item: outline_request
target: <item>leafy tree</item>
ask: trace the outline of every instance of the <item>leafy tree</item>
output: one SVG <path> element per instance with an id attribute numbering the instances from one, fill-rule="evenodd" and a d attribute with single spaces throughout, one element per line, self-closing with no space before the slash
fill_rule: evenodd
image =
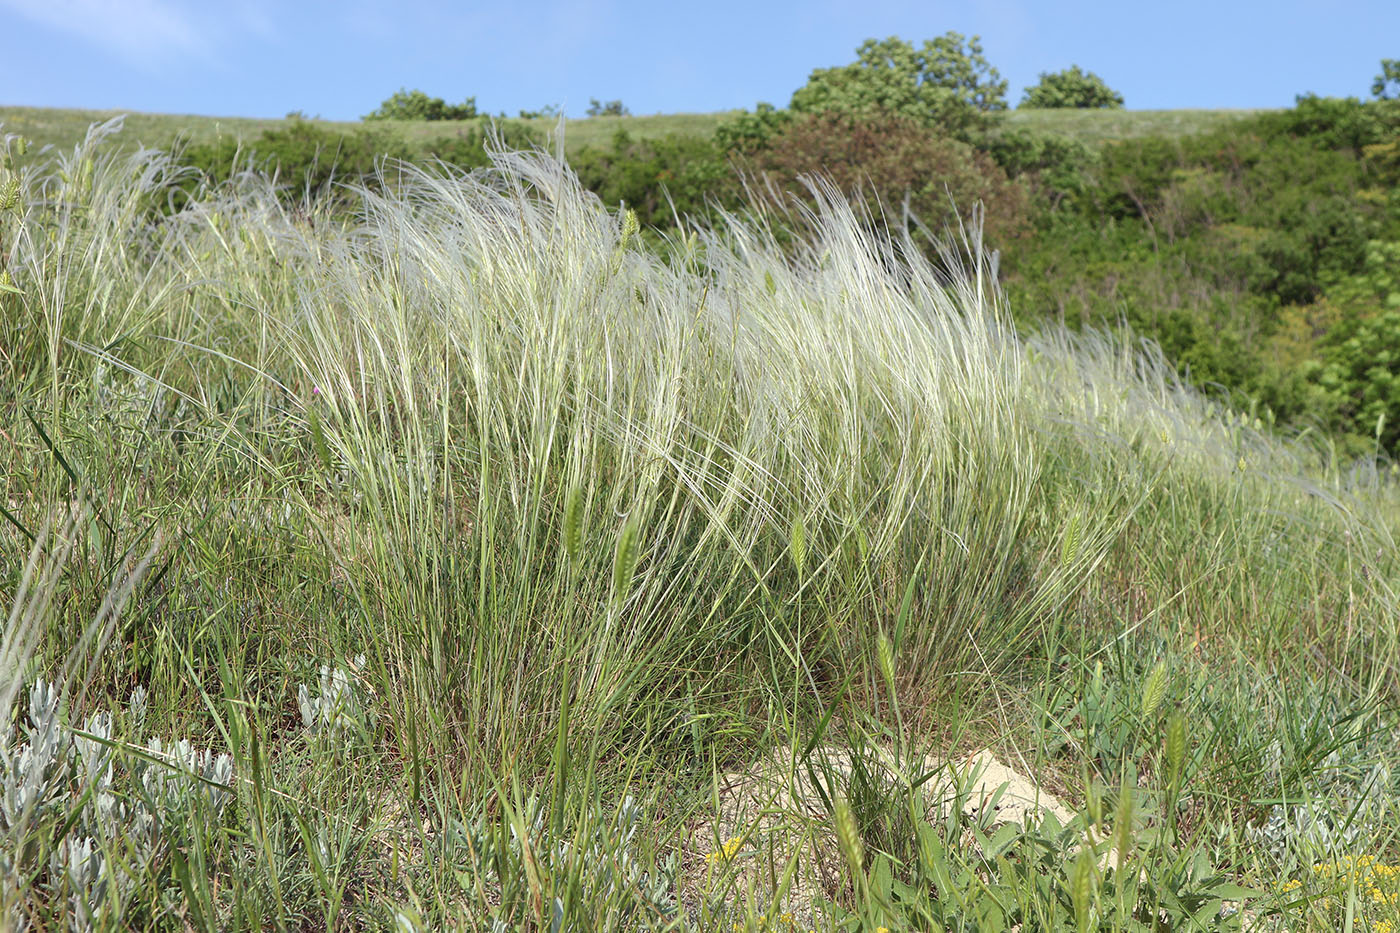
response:
<path id="1" fill-rule="evenodd" d="M 402 89 L 383 101 L 377 109 L 364 116 L 364 120 L 402 120 L 425 121 L 460 120 L 474 119 L 478 114 L 475 97 L 469 97 L 460 104 L 452 105 L 437 97 L 430 97 L 422 91 L 417 89 L 410 91 Z"/>
<path id="2" fill-rule="evenodd" d="M 1019 106 L 1023 108 L 1042 108 L 1115 109 L 1124 107 L 1123 96 L 1112 89 L 1095 73 L 1082 71 L 1078 65 L 1053 73 L 1040 72 L 1038 84 L 1026 89 Z"/>
<path id="3" fill-rule="evenodd" d="M 592 97 L 586 111 L 587 117 L 612 116 L 629 116 L 630 112 L 624 105 L 621 100 L 615 100 L 604 102 Z"/>
<path id="4" fill-rule="evenodd" d="M 1337 408 L 1333 425 L 1354 436 L 1373 435 L 1382 447 L 1393 450 L 1400 439 L 1400 424 L 1394 413 L 1400 412 L 1400 310 L 1389 309 L 1364 317 L 1350 317 L 1324 339 L 1320 362 L 1306 366 L 1306 377 L 1319 386 Z"/>
<path id="5" fill-rule="evenodd" d="M 548 104 L 536 110 L 529 110 L 521 109 L 519 112 L 519 119 L 550 119 L 557 118 L 561 112 L 560 107 L 556 104 Z"/>
<path id="6" fill-rule="evenodd" d="M 979 36 L 967 41 L 963 35 L 951 31 L 940 37 L 924 41 L 920 49 L 896 36 L 883 40 L 868 39 L 857 49 L 858 60 L 848 65 L 814 70 L 805 85 L 794 93 L 789 107 L 797 113 L 840 112 L 850 114 L 883 113 L 897 115 L 957 136 L 966 136 L 988 111 L 1004 110 L 1007 84 L 983 56 Z"/>
<path id="7" fill-rule="evenodd" d="M 1374 96 L 1379 99 L 1386 100 L 1400 97 L 1400 59 L 1381 59 L 1381 73 L 1376 76 L 1371 89 Z"/>

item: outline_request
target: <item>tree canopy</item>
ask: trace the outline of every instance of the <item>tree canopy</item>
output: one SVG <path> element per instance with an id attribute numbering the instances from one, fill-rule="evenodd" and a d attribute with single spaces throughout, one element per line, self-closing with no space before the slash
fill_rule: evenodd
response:
<path id="1" fill-rule="evenodd" d="M 847 65 L 813 70 L 806 84 L 794 92 L 789 108 L 796 113 L 838 112 L 856 115 L 882 111 L 960 134 L 974 125 L 985 112 L 1005 109 L 1006 83 L 983 55 L 979 37 L 968 39 L 952 31 L 924 42 L 920 48 L 898 37 L 866 40 L 857 50 L 857 61 Z"/>
<path id="2" fill-rule="evenodd" d="M 1381 59 L 1381 73 L 1375 77 L 1371 89 L 1374 96 L 1379 99 L 1391 99 L 1395 97 L 1400 97 L 1400 59 Z"/>
<path id="3" fill-rule="evenodd" d="M 365 116 L 364 120 L 405 120 L 432 121 L 473 119 L 479 115 L 475 97 L 468 97 L 460 104 L 449 104 L 441 97 L 431 97 L 421 90 L 409 90 L 402 88 L 382 102 L 378 108 Z"/>
<path id="4" fill-rule="evenodd" d="M 1104 80 L 1093 72 L 1085 72 L 1076 64 L 1069 68 L 1054 73 L 1042 72 L 1039 76 L 1039 83 L 1026 89 L 1022 100 L 1019 106 L 1025 108 L 1115 109 L 1124 107 L 1124 96 L 1109 87 Z"/>

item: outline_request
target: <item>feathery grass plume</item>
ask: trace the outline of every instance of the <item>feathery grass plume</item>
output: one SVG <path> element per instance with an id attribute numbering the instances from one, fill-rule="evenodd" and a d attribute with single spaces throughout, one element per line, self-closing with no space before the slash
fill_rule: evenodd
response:
<path id="1" fill-rule="evenodd" d="M 138 907 L 159 924 L 386 925 L 386 903 L 349 896 L 362 883 L 409 895 L 424 928 L 543 922 L 558 895 L 579 928 L 629 928 L 619 904 L 659 904 L 668 839 L 684 839 L 682 807 L 637 834 L 647 891 L 624 880 L 619 858 L 592 858 L 595 801 L 634 779 L 654 781 L 671 800 L 699 796 L 707 772 L 845 718 L 883 741 L 892 724 L 852 703 L 849 684 L 877 685 L 894 668 L 927 715 L 911 719 L 910 741 L 932 741 L 956 701 L 955 733 L 1020 704 L 1035 678 L 1069 665 L 1090 668 L 1096 709 L 1080 702 L 1066 733 L 1097 715 L 1088 748 L 1068 741 L 1053 768 L 1104 772 L 1128 753 L 1150 767 L 1141 719 L 1160 720 L 1173 692 L 1165 673 L 1205 662 L 1174 652 L 1183 621 L 1201 626 L 1210 665 L 1265 658 L 1291 691 L 1335 671 L 1340 695 L 1393 696 L 1397 662 L 1397 496 L 1385 469 L 1339 463 L 1310 439 L 1282 440 L 1185 385 L 1156 350 L 1119 333 L 1015 332 L 973 223 L 942 259 L 928 259 L 829 192 L 809 212 L 804 234 L 785 242 L 761 216 L 732 217 L 688 231 L 669 259 L 651 253 L 557 159 L 497 150 L 481 173 L 406 167 L 329 205 L 288 205 L 269 179 L 246 173 L 166 211 L 159 198 L 180 167 L 164 157 L 92 146 L 65 160 L 71 178 L 92 157 L 92 188 L 80 205 L 50 169 L 25 177 L 21 212 L 1 215 L 10 272 L 25 296 L 0 295 L 1 352 L 0 409 L 35 411 L 53 444 L 7 433 L 0 552 L 20 554 L 40 516 L 68 509 L 70 478 L 54 465 L 56 450 L 86 470 L 111 526 L 78 543 L 48 617 L 43 663 L 57 664 L 107 590 L 122 550 L 156 527 L 181 527 L 189 538 L 97 664 L 93 693 L 142 682 L 155 726 L 194 724 L 228 739 L 248 780 L 220 831 L 196 834 Z M 940 853 L 892 919 L 870 903 L 880 861 L 842 904 L 872 927 L 979 923 L 997 885 L 1035 869 L 1014 895 L 1027 927 L 1065 919 L 1071 844 L 1029 837 L 1020 862 L 960 851 L 956 809 Z M 280 741 L 308 643 L 339 657 L 362 651 L 382 716 L 353 756 L 305 756 Z M 1277 725 L 1252 702 L 1273 687 L 1253 684 L 1211 710 L 1221 738 L 1199 749 L 1257 799 L 1285 776 L 1322 802 L 1317 766 L 1286 747 L 1276 768 L 1256 760 Z M 1237 833 L 1238 795 L 1204 785 L 1186 763 L 1178 780 L 1201 810 L 1175 844 L 1185 865 L 1217 848 L 1244 872 L 1277 871 Z M 900 850 L 908 799 L 867 784 L 851 794 L 866 847 Z M 546 785 L 555 775 L 554 811 L 488 824 L 482 788 Z M 1211 903 L 1171 858 L 1134 866 L 1183 903 Z M 1159 686 L 1139 693 L 1134 659 L 1164 657 Z M 1113 675 L 1074 643 L 1111 639 Z M 1394 821 L 1386 809 L 1374 834 L 1346 838 L 1382 845 Z M 74 878 L 95 864 L 75 837 Z M 796 565 L 808 613 L 791 612 Z M 304 403 L 314 386 L 321 444 Z M 557 714 L 568 659 L 567 726 Z M 913 850 L 889 852 L 914 871 Z"/>

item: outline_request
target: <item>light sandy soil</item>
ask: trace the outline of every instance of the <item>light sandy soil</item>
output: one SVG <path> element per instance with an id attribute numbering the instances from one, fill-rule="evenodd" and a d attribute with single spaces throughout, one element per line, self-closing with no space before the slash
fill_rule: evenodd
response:
<path id="1" fill-rule="evenodd" d="M 775 917 L 791 911 L 797 924 L 810 924 L 818 919 L 817 901 L 839 897 L 845 874 L 826 800 L 842 793 L 851 780 L 853 752 L 836 746 L 818 746 L 806 761 L 796 759 L 788 749 L 781 749 L 746 770 L 722 775 L 715 785 L 718 809 L 692 825 L 682 856 L 680 886 L 684 908 L 697 913 L 707 892 L 725 891 L 724 900 L 737 907 L 751 903 L 755 912 Z M 926 819 L 939 820 L 958 797 L 954 788 L 962 787 L 962 810 L 972 816 L 991 806 L 990 826 L 1025 822 L 1049 813 L 1065 824 L 1074 814 L 1065 804 L 986 750 L 948 762 L 931 756 L 901 763 L 886 749 L 872 747 L 864 753 L 866 772 L 893 791 L 932 774 L 921 787 L 927 804 Z"/>

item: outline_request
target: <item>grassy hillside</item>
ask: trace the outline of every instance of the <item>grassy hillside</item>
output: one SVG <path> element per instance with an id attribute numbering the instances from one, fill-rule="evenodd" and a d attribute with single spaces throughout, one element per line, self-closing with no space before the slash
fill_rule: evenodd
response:
<path id="1" fill-rule="evenodd" d="M 871 232 L 834 192 L 824 193 L 803 241 L 780 245 L 766 227 L 734 219 L 691 233 L 664 257 L 640 244 L 634 215 L 610 212 L 556 161 L 511 154 L 471 177 L 407 169 L 392 187 L 290 209 L 266 181 L 246 175 L 166 211 L 167 159 L 92 138 L 70 160 L 5 185 L 0 225 L 0 602 L 9 608 L 0 654 L 0 918 L 31 929 L 756 930 L 1240 930 L 1393 930 L 1400 921 L 1400 599 L 1400 492 L 1385 464 L 1334 460 L 1324 445 L 1283 441 L 1194 391 L 1147 345 L 1053 327 L 1018 336 L 975 239 L 935 261 Z M 1010 817 L 955 760 L 988 747 L 1067 802 L 1060 816 Z"/>
<path id="2" fill-rule="evenodd" d="M 1266 111 L 1229 109 L 1209 110 L 1195 109 L 1173 110 L 1088 110 L 1066 109 L 1032 110 L 1017 109 L 1007 112 L 1002 119 L 1008 129 L 1049 133 L 1075 139 L 1088 144 L 1153 136 L 1173 137 L 1204 133 L 1227 128 L 1232 123 Z"/>
<path id="3" fill-rule="evenodd" d="M 1003 118 L 1007 127 L 1030 129 L 1064 135 L 1092 143 L 1155 134 L 1172 135 L 1201 132 L 1219 127 L 1256 111 L 1219 110 L 1141 111 L 1037 111 L 1011 110 Z M 179 136 L 195 143 L 209 143 L 226 134 L 244 140 L 255 140 L 263 131 L 288 125 L 288 120 L 135 113 L 126 115 L 124 141 L 165 149 Z M 578 118 L 566 121 L 566 145 L 570 152 L 586 146 L 605 146 L 620 128 L 639 139 L 650 139 L 672 134 L 709 136 L 732 113 Z M 124 112 L 114 111 L 20 107 L 0 107 L 0 122 L 6 132 L 23 134 L 41 146 L 71 147 L 81 139 L 89 126 Z M 411 142 L 421 142 L 451 134 L 479 123 L 386 121 L 375 125 L 391 130 Z M 555 120 L 511 120 L 547 133 L 554 129 Z M 328 129 L 349 130 L 364 124 L 311 121 Z"/>
<path id="4" fill-rule="evenodd" d="M 288 126 L 290 120 L 136 113 L 116 111 L 18 107 L 0 107 L 0 120 L 6 132 L 21 133 L 40 146 L 49 144 L 70 148 L 82 139 L 89 125 L 126 113 L 124 143 L 139 143 L 158 148 L 168 147 L 178 136 L 194 143 L 210 143 L 225 135 L 252 141 L 267 130 Z M 726 114 L 679 114 L 671 115 L 579 119 L 566 121 L 566 143 L 569 148 L 606 144 L 620 127 L 640 138 L 653 138 L 672 133 L 709 135 Z M 372 126 L 393 132 L 412 144 L 480 127 L 480 120 L 464 121 L 378 121 Z M 314 121 L 314 125 L 333 130 L 349 131 L 367 125 L 360 122 Z M 544 133 L 554 131 L 554 120 L 509 120 L 505 123 L 527 125 Z"/>

